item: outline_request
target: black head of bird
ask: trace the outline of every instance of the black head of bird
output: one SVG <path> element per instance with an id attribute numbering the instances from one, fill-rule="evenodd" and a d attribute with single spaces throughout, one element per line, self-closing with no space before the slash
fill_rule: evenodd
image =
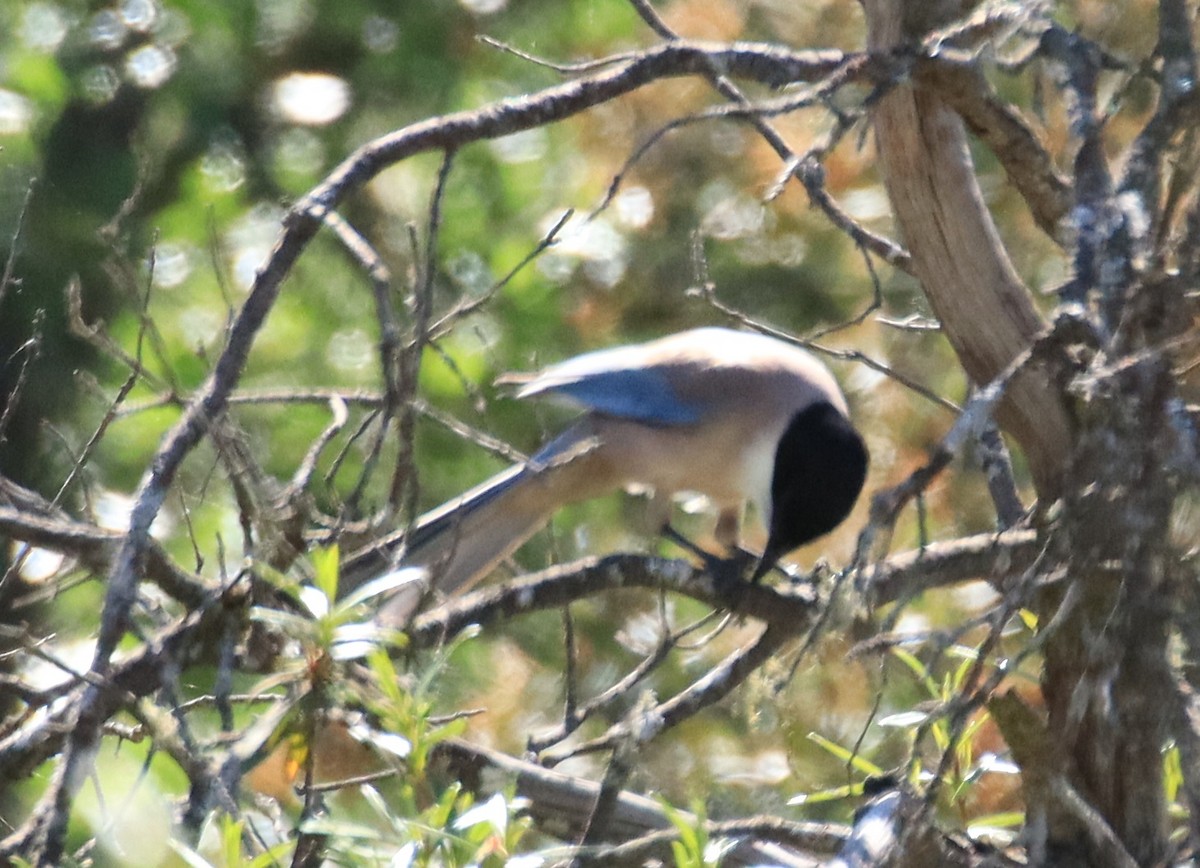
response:
<path id="1" fill-rule="evenodd" d="M 869 459 L 865 444 L 846 416 L 828 402 L 818 402 L 797 413 L 788 425 L 777 446 L 771 484 L 771 502 L 767 544 L 750 580 L 757 581 L 770 570 L 783 555 L 832 531 L 849 515 L 864 485 Z"/>

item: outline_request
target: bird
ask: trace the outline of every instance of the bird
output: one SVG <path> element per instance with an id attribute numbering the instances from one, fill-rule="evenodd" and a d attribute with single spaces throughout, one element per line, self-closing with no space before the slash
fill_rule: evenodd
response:
<path id="1" fill-rule="evenodd" d="M 830 370 L 806 350 L 773 336 L 721 327 L 700 327 L 641 343 L 584 353 L 531 374 L 505 375 L 496 382 L 517 386 L 516 398 L 553 397 L 583 410 L 581 417 L 528 458 L 417 519 L 406 534 L 396 534 L 349 556 L 342 574 L 360 575 L 423 566 L 436 590 L 449 595 L 472 587 L 537 531 L 563 506 L 633 487 L 652 491 L 650 512 L 659 528 L 668 531 L 672 499 L 683 492 L 704 495 L 718 512 L 715 540 L 730 550 L 737 546 L 743 507 L 752 502 L 767 530 L 767 540 L 750 581 L 757 582 L 787 553 L 832 531 L 849 515 L 864 485 L 869 461 L 867 446 L 851 421 L 846 400 Z M 379 614 L 386 622 L 388 605 Z"/>

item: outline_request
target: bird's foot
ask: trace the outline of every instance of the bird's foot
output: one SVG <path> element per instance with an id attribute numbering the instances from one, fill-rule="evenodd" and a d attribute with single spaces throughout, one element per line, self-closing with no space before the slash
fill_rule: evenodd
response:
<path id="1" fill-rule="evenodd" d="M 676 530 L 669 524 L 665 524 L 662 529 L 663 536 L 696 557 L 703 563 L 704 569 L 713 579 L 719 594 L 730 594 L 736 592 L 739 586 L 744 585 L 750 570 L 758 560 L 757 555 L 735 546 L 728 557 L 722 557 L 704 549 Z"/>

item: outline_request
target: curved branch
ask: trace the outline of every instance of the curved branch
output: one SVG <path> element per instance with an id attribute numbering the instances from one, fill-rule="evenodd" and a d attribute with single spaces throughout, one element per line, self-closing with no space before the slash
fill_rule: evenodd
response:
<path id="1" fill-rule="evenodd" d="M 162 688 L 162 670 L 168 665 L 182 668 L 194 663 L 214 661 L 231 634 L 230 625 L 245 624 L 245 607 L 249 599 L 247 583 L 238 582 L 220 594 L 211 594 L 206 603 L 146 642 L 136 654 L 116 665 L 105 679 L 93 684 L 83 683 L 0 737 L 0 780 L 15 781 L 29 776 L 39 764 L 59 751 L 71 733 L 71 725 L 84 696 L 91 692 L 96 698 L 90 712 L 101 722 L 138 698 L 154 693 Z M 17 853 L 28 854 L 31 836 L 37 833 L 38 820 L 48 802 L 44 800 L 40 809 L 32 814 L 25 826 L 0 842 L 0 860 Z"/>
<path id="2" fill-rule="evenodd" d="M 846 61 L 842 52 L 793 52 L 763 45 L 669 44 L 593 75 L 525 98 L 515 98 L 475 111 L 463 112 L 417 124 L 372 142 L 351 156 L 290 212 L 279 240 L 257 277 L 243 306 L 231 324 L 226 343 L 210 375 L 178 421 L 164 437 L 137 487 L 128 530 L 110 569 L 91 673 L 101 677 L 111 669 L 113 654 L 125 632 L 150 539 L 150 526 L 157 516 L 183 462 L 226 409 L 230 394 L 240 379 L 255 339 L 280 293 L 281 284 L 328 214 L 345 196 L 392 163 L 425 150 L 451 151 L 461 145 L 557 121 L 664 77 L 701 73 L 716 68 L 777 86 L 830 72 Z M 100 732 L 103 692 L 91 688 L 83 693 L 59 769 L 46 799 L 65 809 L 88 772 Z M 64 809 L 38 835 L 39 861 L 53 863 L 61 857 L 66 831 Z"/>
<path id="3" fill-rule="evenodd" d="M 790 639 L 803 629 L 804 624 L 782 626 L 771 624 L 749 643 L 728 656 L 685 689 L 664 701 L 644 710 L 636 707 L 627 718 L 613 725 L 603 734 L 586 742 L 543 752 L 540 760 L 550 767 L 581 754 L 613 749 L 624 742 L 638 747 L 650 741 L 663 731 L 678 724 L 705 708 L 723 699 L 770 658 Z"/>
<path id="4" fill-rule="evenodd" d="M 930 88 L 958 113 L 972 133 L 987 145 L 1004 168 L 1008 178 L 1027 204 L 1034 219 L 1042 231 L 1061 245 L 1065 243 L 1061 222 L 1071 207 L 1074 194 L 1069 180 L 1057 169 L 1051 156 L 1033 131 L 1013 106 L 999 98 L 976 61 L 944 51 L 934 56 L 923 57 L 917 65 L 915 77 L 920 86 Z"/>
<path id="5" fill-rule="evenodd" d="M 901 234 L 909 248 L 916 274 L 967 374 L 977 385 L 990 382 L 1033 342 L 1044 326 L 1028 291 L 1015 272 L 979 189 L 961 120 L 937 93 L 899 80 L 872 108 L 880 161 Z M 1070 437 L 1067 413 L 1044 371 L 1029 370 L 1016 377 L 997 413 L 999 423 L 1023 446 L 1040 496 L 1049 501 L 1058 491 Z M 904 20 L 906 14 L 917 20 L 930 10 L 915 2 L 897 3 L 886 0 L 864 0 L 868 27 L 868 47 L 874 52 L 888 52 L 917 41 L 925 34 L 912 29 L 932 22 Z"/>
<path id="6" fill-rule="evenodd" d="M 65 554 L 78 560 L 97 573 L 108 569 L 125 534 L 67 518 L 38 515 L 20 508 L 0 506 L 0 535 Z M 147 543 L 145 575 L 170 596 L 189 608 L 197 608 L 211 595 L 212 589 L 204 580 L 181 569 L 155 541 Z M 18 609 L 26 601 L 17 599 L 13 604 Z"/>
<path id="7" fill-rule="evenodd" d="M 679 40 L 648 49 L 603 70 L 528 96 L 510 98 L 477 110 L 463 111 L 420 122 L 370 142 L 346 159 L 297 207 L 295 215 L 318 215 L 335 207 L 349 190 L 356 189 L 391 164 L 422 152 L 444 150 L 553 123 L 664 78 L 710 74 L 715 70 L 729 76 L 746 78 L 773 87 L 819 79 L 863 57 L 834 50 L 793 51 L 762 43 L 713 43 Z"/>

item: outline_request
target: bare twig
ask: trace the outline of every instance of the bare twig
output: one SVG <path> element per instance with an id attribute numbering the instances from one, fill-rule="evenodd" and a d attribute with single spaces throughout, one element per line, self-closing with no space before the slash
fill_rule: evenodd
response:
<path id="1" fill-rule="evenodd" d="M 961 413 L 961 408 L 951 401 L 936 393 L 899 371 L 857 350 L 842 350 L 824 346 L 807 337 L 798 337 L 762 322 L 741 311 L 727 305 L 717 297 L 715 287 L 707 282 L 698 291 L 716 309 L 743 325 L 762 333 L 813 351 L 830 358 L 860 363 L 895 380 L 913 392 L 956 415 Z M 828 334 L 832 329 L 823 329 L 816 334 Z"/>
<path id="2" fill-rule="evenodd" d="M 0 842 L 0 857 L 9 858 L 17 854 L 34 857 L 38 864 L 52 864 L 64 830 L 57 828 L 68 816 L 65 798 L 72 794 L 79 782 L 65 783 L 61 776 L 68 771 L 81 769 L 82 758 L 71 759 L 71 752 L 90 742 L 81 742 L 72 725 L 79 725 L 81 709 L 90 715 L 81 722 L 91 732 L 99 733 L 103 723 L 131 699 L 151 693 L 161 688 L 161 667 L 167 659 L 183 664 L 213 658 L 225 633 L 224 620 L 230 617 L 240 618 L 246 598 L 244 585 L 239 583 L 147 642 L 131 657 L 112 668 L 99 683 L 94 672 L 89 674 L 67 701 L 57 702 L 46 718 L 38 718 L 0 738 L 0 776 L 9 781 L 25 777 L 33 768 L 58 751 L 64 751 L 55 780 L 24 825 Z"/>
<path id="3" fill-rule="evenodd" d="M 155 260 L 152 253 L 144 294 L 139 301 L 140 307 L 139 327 L 135 341 L 135 348 L 128 375 L 111 401 L 103 417 L 74 462 L 70 472 L 53 498 L 53 504 L 58 506 L 84 468 L 111 424 L 117 418 L 119 410 L 136 384 L 143 368 L 142 359 L 144 341 L 149 322 L 148 311 L 152 290 Z"/>
<path id="4" fill-rule="evenodd" d="M 577 745 L 544 752 L 540 758 L 549 768 L 572 757 L 593 752 L 613 749 L 622 742 L 632 741 L 637 744 L 644 744 L 666 729 L 672 727 L 725 697 L 781 648 L 786 641 L 795 635 L 794 626 L 784 627 L 772 624 L 762 631 L 758 637 L 709 670 L 686 689 L 667 700 L 612 726 L 602 735 Z"/>
<path id="5" fill-rule="evenodd" d="M 7 292 L 11 287 L 19 286 L 19 282 L 14 279 L 14 267 L 21 250 L 21 241 L 30 204 L 37 185 L 37 178 L 30 178 L 25 196 L 17 216 L 17 221 L 10 240 L 10 247 L 5 262 L 3 272 L 0 276 L 0 309 L 2 309 Z"/>
<path id="6" fill-rule="evenodd" d="M 4 367 L 15 363 L 18 368 L 4 406 L 0 411 L 0 443 L 6 439 L 8 427 L 14 417 L 28 379 L 31 364 L 40 356 L 43 338 L 44 312 L 39 311 L 33 325 L 33 335 L 17 347 L 8 357 L 0 362 Z"/>
<path id="7" fill-rule="evenodd" d="M 630 691 L 661 666 L 684 638 L 708 624 L 715 612 L 677 631 L 670 631 L 662 635 L 653 651 L 615 683 L 587 702 L 580 704 L 572 693 L 568 695 L 562 724 L 537 736 L 530 736 L 527 742 L 527 750 L 538 753 L 564 740 L 592 716 L 628 695 Z M 575 684 L 571 670 L 573 655 L 568 653 L 567 685 Z"/>

